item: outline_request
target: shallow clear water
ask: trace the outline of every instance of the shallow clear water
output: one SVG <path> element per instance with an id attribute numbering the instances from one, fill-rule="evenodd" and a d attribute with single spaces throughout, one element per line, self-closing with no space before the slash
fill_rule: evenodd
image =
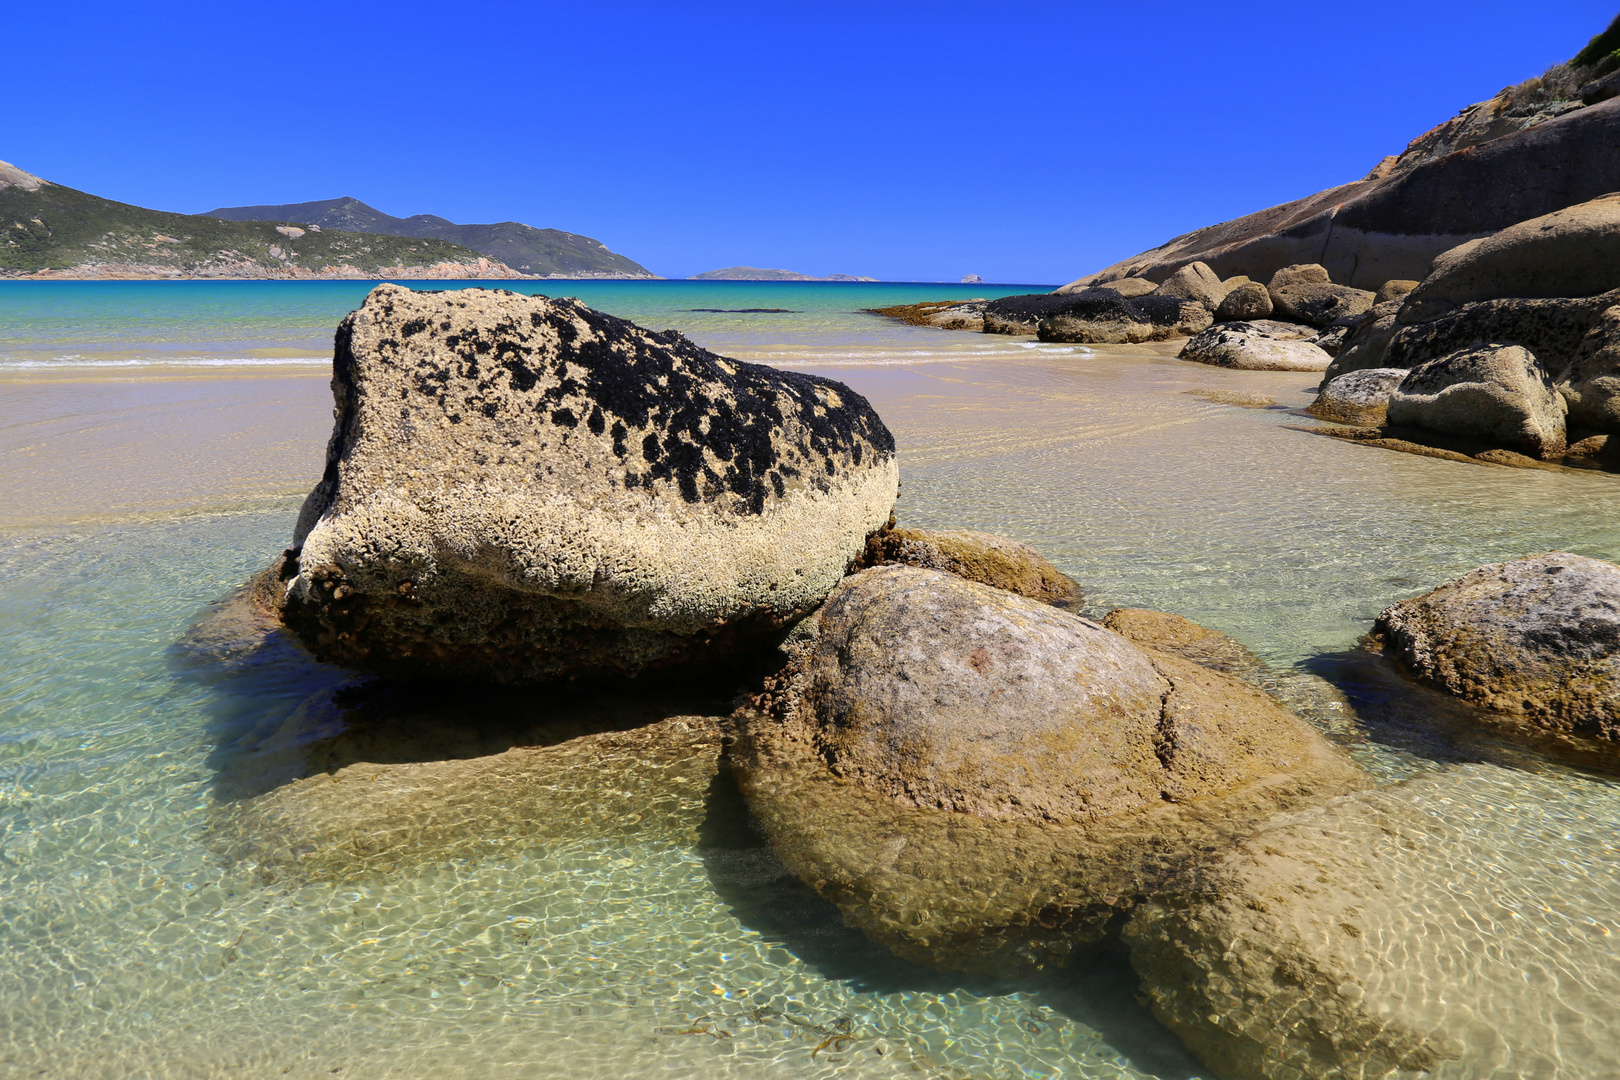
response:
<path id="1" fill-rule="evenodd" d="M 245 341 L 260 349 L 308 349 L 362 289 L 311 299 L 310 285 L 255 283 L 244 301 L 203 289 L 195 312 L 169 294 L 139 319 L 60 304 L 29 322 L 30 294 L 0 287 L 0 354 L 56 357 L 50 365 L 0 374 L 0 656 L 0 1076 L 721 1076 L 1182 1077 L 1206 1075 L 1134 1001 L 1135 981 L 1118 955 L 1042 986 L 1004 986 L 943 978 L 887 958 L 781 873 L 723 791 L 677 798 L 693 830 L 731 832 L 731 840 L 512 825 L 484 857 L 428 849 L 381 872 L 322 878 L 267 874 L 219 841 L 231 779 L 268 766 L 275 738 L 316 745 L 335 721 L 320 705 L 345 678 L 285 650 L 226 659 L 181 644 L 198 616 L 286 545 L 300 496 L 318 475 L 330 404 L 322 378 L 279 366 L 228 379 L 153 361 Z M 826 372 L 870 396 L 901 446 L 903 523 L 1000 531 L 1034 543 L 1083 584 L 1095 611 L 1125 604 L 1176 611 L 1237 636 L 1273 665 L 1285 690 L 1381 777 L 1456 778 L 1453 794 L 1431 800 L 1446 837 L 1423 882 L 1410 881 L 1414 956 L 1432 947 L 1433 924 L 1475 918 L 1498 944 L 1490 964 L 1458 963 L 1435 984 L 1453 998 L 1474 996 L 1498 1034 L 1444 1076 L 1613 1076 L 1614 984 L 1619 965 L 1607 928 L 1620 905 L 1612 841 L 1620 822 L 1616 785 L 1525 754 L 1449 735 L 1421 738 L 1356 712 L 1313 675 L 1356 641 L 1382 606 L 1485 562 L 1555 548 L 1620 559 L 1620 477 L 1522 471 L 1407 457 L 1287 430 L 1288 411 L 1217 406 L 1183 391 L 1209 387 L 1269 394 L 1285 407 L 1308 402 L 1309 375 L 1225 372 L 1148 354 L 1124 355 L 888 325 L 857 309 L 960 292 L 928 285 L 893 300 L 870 287 L 770 286 L 702 290 L 702 303 L 669 282 L 657 307 L 630 293 L 586 297 L 609 310 L 680 329 L 720 352 Z M 787 307 L 818 312 L 796 327 L 680 311 L 681 307 Z M 63 359 L 101 348 L 145 361 L 114 373 Z M 542 726 L 561 704 L 525 705 Z M 141 284 L 117 304 L 139 314 Z"/>

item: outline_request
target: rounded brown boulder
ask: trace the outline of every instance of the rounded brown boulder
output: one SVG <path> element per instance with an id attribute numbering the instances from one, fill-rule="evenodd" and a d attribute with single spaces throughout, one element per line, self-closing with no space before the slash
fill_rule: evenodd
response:
<path id="1" fill-rule="evenodd" d="M 1168 653 L 1143 648 L 1098 624 L 1032 600 L 935 571 L 894 566 L 854 574 L 832 595 L 757 705 L 739 714 L 739 738 L 733 757 L 744 792 L 783 861 L 870 936 L 908 958 L 949 968 L 1010 974 L 1061 962 L 1145 896 L 1175 886 L 1195 865 L 1277 810 L 1358 785 L 1360 774 L 1310 727 L 1246 683 Z"/>
<path id="2" fill-rule="evenodd" d="M 870 537 L 859 567 L 895 564 L 938 570 L 1061 607 L 1076 607 L 1084 601 L 1080 586 L 1033 548 L 1022 542 L 992 534 L 961 530 L 923 530 L 890 527 Z"/>
<path id="3" fill-rule="evenodd" d="M 1380 615 L 1374 628 L 1397 657 L 1423 682 L 1489 710 L 1509 727 L 1553 738 L 1559 742 L 1605 751 L 1620 749 L 1620 566 L 1561 551 L 1480 567 L 1421 596 L 1393 604 Z"/>

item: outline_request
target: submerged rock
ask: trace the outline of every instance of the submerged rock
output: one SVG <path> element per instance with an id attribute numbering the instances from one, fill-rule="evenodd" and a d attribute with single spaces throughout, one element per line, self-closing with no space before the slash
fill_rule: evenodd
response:
<path id="1" fill-rule="evenodd" d="M 1332 359 L 1323 349 L 1308 341 L 1275 336 L 1262 323 L 1223 323 L 1212 326 L 1189 339 L 1178 355 L 1181 359 L 1223 367 L 1248 370 L 1324 371 Z"/>
<path id="2" fill-rule="evenodd" d="M 1613 962 L 1611 878 L 1604 870 L 1612 844 L 1578 824 L 1611 798 L 1594 781 L 1468 764 L 1277 818 L 1222 859 L 1198 891 L 1150 902 L 1139 908 L 1123 932 L 1152 1009 L 1219 1076 L 1245 1080 L 1376 1078 L 1431 1070 L 1438 1076 L 1488 1080 L 1560 1075 L 1594 1077 L 1620 1074 L 1620 967 Z"/>
<path id="3" fill-rule="evenodd" d="M 1620 747 L 1620 566 L 1583 556 L 1556 552 L 1481 567 L 1424 595 L 1389 606 L 1379 617 L 1374 631 L 1383 635 L 1387 647 L 1423 682 L 1498 714 L 1511 726 L 1566 743 L 1606 749 Z"/>
<path id="4" fill-rule="evenodd" d="M 338 329 L 333 385 L 337 418 L 324 476 L 301 512 L 283 618 L 321 658 L 388 674 L 512 682 L 613 675 L 719 660 L 763 645 L 762 634 L 796 619 L 820 602 L 890 513 L 898 489 L 892 437 L 864 399 L 840 383 L 718 357 L 672 333 L 653 333 L 571 301 L 480 290 L 428 294 L 383 284 Z"/>
<path id="5" fill-rule="evenodd" d="M 896 564 L 947 572 L 966 579 L 1065 608 L 1078 606 L 1084 601 L 1080 586 L 1033 548 L 1018 541 L 996 535 L 970 531 L 891 528 L 872 535 L 859 565 L 865 567 Z"/>
<path id="6" fill-rule="evenodd" d="M 1387 420 L 1391 426 L 1415 427 L 1521 451 L 1542 460 L 1561 454 L 1565 446 L 1565 403 L 1532 352 L 1517 345 L 1488 345 L 1451 354 L 1425 363 L 1407 373 L 1388 398 Z"/>
<path id="7" fill-rule="evenodd" d="M 1166 652 L 1146 649 L 1097 624 L 1031 600 L 941 573 L 905 567 L 880 567 L 850 577 L 822 608 L 788 666 L 741 722 L 734 758 L 743 791 L 785 864 L 841 908 L 850 922 L 904 957 L 949 968 L 1010 974 L 1051 965 L 1103 936 L 1113 916 L 1189 872 L 1189 867 L 1278 809 L 1359 784 L 1359 774 L 1311 728 L 1248 684 Z"/>
<path id="8" fill-rule="evenodd" d="M 1372 368 L 1352 371 L 1329 379 L 1322 388 L 1317 398 L 1307 409 L 1309 413 L 1322 419 L 1349 424 L 1380 426 L 1385 422 L 1391 395 L 1409 373 L 1403 368 Z"/>
<path id="9" fill-rule="evenodd" d="M 449 858 L 483 857 L 573 840 L 635 837 L 638 841 L 696 845 L 705 820 L 709 788 L 722 769 L 723 720 L 713 717 L 675 715 L 625 730 L 593 732 L 547 745 L 514 746 L 501 752 L 446 758 L 441 748 L 418 760 L 399 760 L 411 752 L 411 733 L 389 728 L 385 753 L 288 782 L 268 792 L 221 807 L 210 829 L 213 845 L 232 861 L 250 863 L 266 878 L 351 880 Z"/>
<path id="10" fill-rule="evenodd" d="M 1102 625 L 1138 645 L 1174 655 L 1214 670 L 1233 675 L 1254 674 L 1263 666 L 1257 657 L 1242 644 L 1222 633 L 1209 629 L 1179 615 L 1143 609 L 1122 609 L 1111 610 L 1102 620 Z"/>

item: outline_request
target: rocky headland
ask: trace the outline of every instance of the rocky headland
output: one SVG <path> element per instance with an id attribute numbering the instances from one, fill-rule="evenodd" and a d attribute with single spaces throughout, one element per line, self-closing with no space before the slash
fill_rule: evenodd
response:
<path id="1" fill-rule="evenodd" d="M 912 324 L 1099 346 L 1181 341 L 1181 359 L 1234 369 L 1324 372 L 1320 395 L 1308 412 L 1339 426 L 1304 429 L 1366 445 L 1491 465 L 1620 469 L 1620 170 L 1620 31 L 1613 26 L 1573 59 L 1472 107 L 1417 139 L 1359 181 L 1180 237 L 1046 293 L 983 301 L 922 303 L 877 312 Z"/>

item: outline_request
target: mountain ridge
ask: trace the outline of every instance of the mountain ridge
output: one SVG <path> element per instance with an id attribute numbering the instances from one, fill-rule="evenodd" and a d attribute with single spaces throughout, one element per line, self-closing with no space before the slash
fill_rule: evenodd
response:
<path id="1" fill-rule="evenodd" d="M 449 241 L 499 261 L 528 276 L 550 278 L 655 278 L 646 268 L 624 256 L 616 254 L 595 238 L 553 229 L 539 229 L 513 220 L 489 224 L 459 224 L 437 215 L 421 214 L 403 218 L 391 216 L 349 195 L 334 199 L 295 203 L 215 208 L 201 215 L 235 222 L 270 221 L 369 234 Z"/>
<path id="2" fill-rule="evenodd" d="M 0 278 L 89 278 L 516 278 L 524 275 L 467 247 L 442 240 L 404 238 L 335 230 L 312 230 L 270 222 L 232 222 L 210 217 L 153 210 L 96 196 L 47 180 L 0 161 Z"/>

